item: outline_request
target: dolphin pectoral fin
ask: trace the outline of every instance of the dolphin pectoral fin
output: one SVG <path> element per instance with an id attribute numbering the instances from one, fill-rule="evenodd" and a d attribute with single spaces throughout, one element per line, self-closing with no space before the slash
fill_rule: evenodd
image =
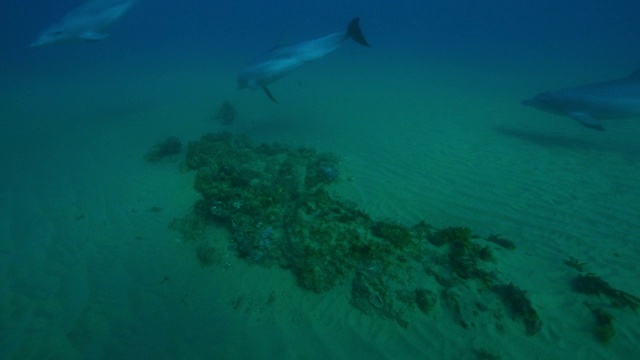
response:
<path id="1" fill-rule="evenodd" d="M 270 91 L 266 86 L 261 87 L 269 99 L 276 103 L 278 103 L 278 102 L 274 97 Z"/>
<path id="2" fill-rule="evenodd" d="M 79 36 L 80 39 L 88 41 L 99 41 L 104 39 L 108 37 L 108 36 L 109 35 L 96 32 L 85 32 Z"/>
<path id="3" fill-rule="evenodd" d="M 594 118 L 587 113 L 581 112 L 573 112 L 569 114 L 572 118 L 576 120 L 585 127 L 601 131 L 605 130 L 602 124 L 599 120 Z"/>

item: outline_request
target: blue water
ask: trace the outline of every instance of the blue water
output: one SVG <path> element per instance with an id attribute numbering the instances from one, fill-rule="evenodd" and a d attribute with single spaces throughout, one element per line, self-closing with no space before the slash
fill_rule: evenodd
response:
<path id="1" fill-rule="evenodd" d="M 283 31 L 295 41 L 326 33 L 330 29 L 340 29 L 352 16 L 360 16 L 373 43 L 380 49 L 403 49 L 414 53 L 435 55 L 453 51 L 461 58 L 485 58 L 497 53 L 502 57 L 524 59 L 533 57 L 579 57 L 586 61 L 619 61 L 626 58 L 632 67 L 636 50 L 628 43 L 639 34 L 634 15 L 639 5 L 632 1 L 614 1 L 604 4 L 597 1 L 529 1 L 517 5 L 505 0 L 484 4 L 474 2 L 453 4 L 446 1 L 415 1 L 398 3 L 349 1 L 339 2 L 292 2 L 272 3 L 250 2 L 224 3 L 204 1 L 191 1 L 188 6 L 170 1 L 141 1 L 120 23 L 109 30 L 112 36 L 109 42 L 79 49 L 29 49 L 28 45 L 38 33 L 78 4 L 74 1 L 61 1 L 42 3 L 8 1 L 2 15 L 2 58 L 4 64 L 24 65 L 33 61 L 36 69 L 53 53 L 64 52 L 87 56 L 111 56 L 117 59 L 120 52 L 128 52 L 135 56 L 161 57 L 219 52 L 252 52 L 261 46 L 268 47 L 280 38 Z M 81 62 L 82 58 L 68 56 L 67 61 Z"/>
<path id="2" fill-rule="evenodd" d="M 351 359 L 476 358 L 473 351 L 488 349 L 504 358 L 633 359 L 640 337 L 637 314 L 627 309 L 615 313 L 617 334 L 609 345 L 598 344 L 591 335 L 591 314 L 565 285 L 570 273 L 561 261 L 573 255 L 620 288 L 638 296 L 640 173 L 640 125 L 635 118 L 606 123 L 604 133 L 582 128 L 575 121 L 521 106 L 520 101 L 539 92 L 624 76 L 640 65 L 640 2 L 631 0 L 357 1 L 204 1 L 140 0 L 128 14 L 105 30 L 109 37 L 99 42 L 72 42 L 29 48 L 40 32 L 80 4 L 77 0 L 37 1 L 4 0 L 0 20 L 0 165 L 0 262 L 0 358 L 13 359 Z M 248 265 L 228 253 L 217 267 L 203 269 L 167 224 L 188 212 L 198 195 L 192 192 L 192 174 L 180 171 L 177 164 L 150 166 L 141 159 L 157 140 L 173 134 L 190 141 L 209 131 L 229 130 L 259 139 L 333 150 L 346 160 L 340 176 L 351 179 L 338 192 L 375 216 L 412 224 L 424 218 L 438 226 L 465 225 L 481 234 L 500 233 L 519 239 L 519 253 L 500 264 L 503 275 L 526 288 L 543 317 L 543 332 L 528 338 L 517 321 L 503 331 L 459 328 L 444 311 L 402 329 L 389 320 L 364 315 L 349 305 L 348 287 L 328 294 L 311 294 L 296 288 L 288 272 Z M 304 41 L 342 30 L 357 15 L 371 49 L 352 42 L 269 86 L 280 104 L 272 104 L 261 91 L 236 90 L 236 76 L 253 58 L 277 44 Z M 224 99 L 238 105 L 240 117 L 230 128 L 210 121 Z M 263 305 L 272 292 L 277 295 L 274 307 Z"/>

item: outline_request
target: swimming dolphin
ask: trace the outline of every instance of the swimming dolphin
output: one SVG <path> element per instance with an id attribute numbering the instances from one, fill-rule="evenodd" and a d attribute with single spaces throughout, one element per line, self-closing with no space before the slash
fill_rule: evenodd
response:
<path id="1" fill-rule="evenodd" d="M 337 32 L 315 40 L 289 45 L 277 46 L 266 53 L 259 57 L 251 64 L 242 70 L 238 77 L 238 89 L 248 88 L 252 89 L 262 88 L 265 93 L 272 101 L 278 103 L 266 86 L 290 73 L 306 63 L 324 56 L 334 51 L 346 40 L 352 39 L 364 46 L 370 47 L 363 35 L 359 26 L 359 18 L 354 18 L 349 23 L 346 32 Z"/>
<path id="2" fill-rule="evenodd" d="M 625 78 L 588 84 L 577 87 L 542 93 L 529 100 L 522 101 L 524 105 L 531 106 L 550 113 L 568 116 L 576 120 L 585 127 L 597 130 L 605 130 L 600 120 L 617 119 L 635 117 L 640 117 L 640 69 Z"/>
<path id="3" fill-rule="evenodd" d="M 38 39 L 31 43 L 31 47 L 46 45 L 77 39 L 89 41 L 96 41 L 104 39 L 109 35 L 99 32 L 104 28 L 119 19 L 129 10 L 136 0 L 89 0 L 62 18 L 59 22 L 52 25 L 46 29 L 39 35 Z"/>

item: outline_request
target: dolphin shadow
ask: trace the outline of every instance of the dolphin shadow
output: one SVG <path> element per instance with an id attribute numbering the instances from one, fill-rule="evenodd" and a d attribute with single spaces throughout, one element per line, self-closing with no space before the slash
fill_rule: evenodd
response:
<path id="1" fill-rule="evenodd" d="M 562 135 L 548 134 L 541 132 L 501 126 L 491 128 L 498 134 L 515 138 L 522 141 L 546 148 L 553 149 L 563 149 L 586 152 L 615 153 L 622 156 L 630 162 L 635 163 L 640 162 L 640 147 L 635 143 L 599 143 L 594 140 L 593 141 Z"/>
<path id="2" fill-rule="evenodd" d="M 509 136 L 539 146 L 547 148 L 560 148 L 582 150 L 592 150 L 607 151 L 601 145 L 593 142 L 564 135 L 557 135 L 527 130 L 519 129 L 511 127 L 497 126 L 492 129 L 499 134 Z"/>

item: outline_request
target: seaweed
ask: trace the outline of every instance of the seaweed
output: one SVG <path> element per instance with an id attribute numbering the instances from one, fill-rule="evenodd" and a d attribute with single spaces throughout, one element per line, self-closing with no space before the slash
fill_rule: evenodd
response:
<path id="1" fill-rule="evenodd" d="M 491 249 L 487 246 L 483 246 L 473 241 L 473 237 L 469 228 L 463 227 L 448 227 L 429 234 L 428 238 L 432 244 L 438 247 L 448 244 L 448 254 L 447 252 L 448 266 L 460 279 L 478 279 L 484 284 L 488 286 L 492 284 L 496 278 L 495 272 L 485 270 L 480 267 L 480 262 L 496 261 L 494 255 Z"/>
<path id="2" fill-rule="evenodd" d="M 479 259 L 486 262 L 493 262 L 495 261 L 495 257 L 490 247 L 485 245 L 486 246 L 476 246 L 475 250 Z"/>
<path id="3" fill-rule="evenodd" d="M 474 351 L 477 359 L 480 360 L 500 360 L 501 358 L 500 356 L 489 351 L 485 349 L 479 349 Z"/>
<path id="4" fill-rule="evenodd" d="M 471 229 L 464 227 L 448 227 L 429 234 L 428 239 L 432 244 L 438 247 L 447 244 L 468 244 L 471 240 Z"/>
<path id="5" fill-rule="evenodd" d="M 229 125 L 233 123 L 237 116 L 237 112 L 235 108 L 230 101 L 224 101 L 221 105 L 215 117 L 222 125 Z"/>
<path id="6" fill-rule="evenodd" d="M 175 136 L 171 136 L 162 141 L 157 143 L 149 150 L 145 156 L 145 160 L 149 162 L 157 162 L 161 160 L 166 157 L 180 153 L 182 149 L 182 144 L 180 140 Z"/>
<path id="7" fill-rule="evenodd" d="M 527 335 L 533 335 L 540 331 L 542 323 L 530 300 L 526 296 L 526 291 L 520 289 L 512 283 L 505 285 L 496 285 L 492 288 L 494 292 L 498 294 L 501 299 L 514 315 L 522 318 L 525 324 L 526 332 Z"/>
<path id="8" fill-rule="evenodd" d="M 614 337 L 616 333 L 613 324 L 614 317 L 609 313 L 603 309 L 594 307 L 587 305 L 590 310 L 596 321 L 595 326 L 593 330 L 595 336 L 597 340 L 603 343 L 607 343 Z"/>
<path id="9" fill-rule="evenodd" d="M 409 245 L 412 241 L 412 234 L 407 227 L 403 226 L 392 221 L 377 221 L 372 224 L 371 231 L 373 235 L 383 239 L 391 243 L 394 247 L 400 248 Z"/>
<path id="10" fill-rule="evenodd" d="M 434 230 L 434 227 L 423 220 L 411 227 L 411 230 L 414 232 L 414 236 L 418 239 L 422 240 L 423 239 L 427 239 Z"/>
<path id="11" fill-rule="evenodd" d="M 598 276 L 592 273 L 585 274 L 587 275 L 580 274 L 570 282 L 574 290 L 582 294 L 599 296 L 603 295 L 610 299 L 614 307 L 628 307 L 635 311 L 640 305 L 640 298 L 624 291 L 613 288 L 611 285 Z"/>
<path id="12" fill-rule="evenodd" d="M 588 264 L 585 262 L 580 262 L 579 260 L 572 256 L 568 257 L 570 258 L 564 260 L 563 263 L 568 266 L 572 268 L 573 268 L 579 272 L 584 272 L 584 267 Z"/>
<path id="13" fill-rule="evenodd" d="M 516 246 L 514 242 L 506 238 L 502 237 L 502 235 L 496 234 L 490 234 L 486 239 L 486 241 L 494 243 L 506 249 L 511 250 L 515 250 Z"/>
<path id="14" fill-rule="evenodd" d="M 419 308 L 422 312 L 426 314 L 430 312 L 433 308 L 437 302 L 437 298 L 436 294 L 432 291 L 427 289 L 415 289 L 415 300 Z"/>

